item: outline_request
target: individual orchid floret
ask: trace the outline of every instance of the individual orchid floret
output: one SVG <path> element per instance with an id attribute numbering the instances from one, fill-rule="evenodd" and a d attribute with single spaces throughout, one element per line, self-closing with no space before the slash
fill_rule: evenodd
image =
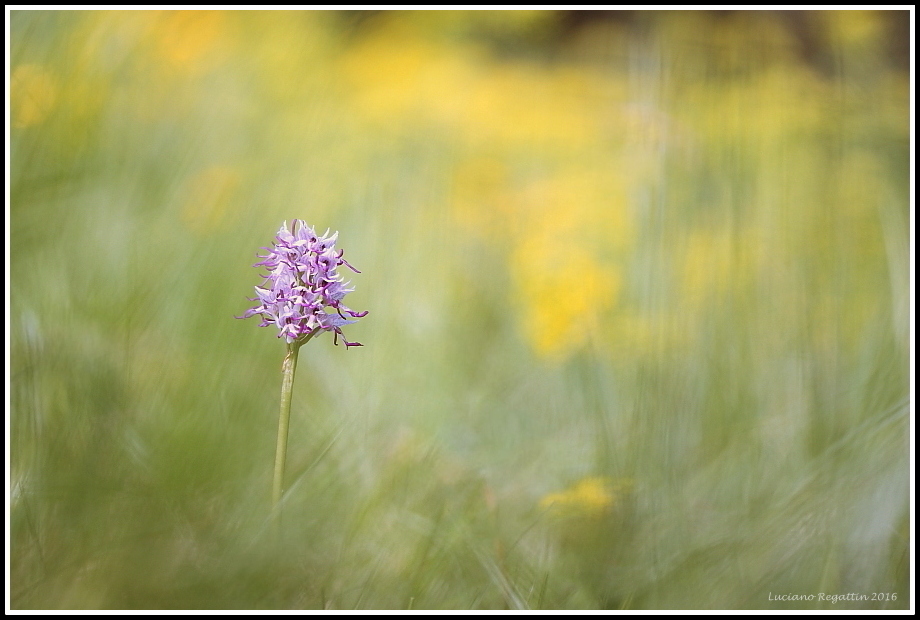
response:
<path id="1" fill-rule="evenodd" d="M 359 343 L 347 341 L 341 327 L 357 321 L 351 320 L 365 316 L 368 312 L 355 312 L 342 303 L 342 299 L 353 290 L 336 271 L 342 264 L 357 273 L 361 273 L 342 258 L 345 251 L 334 249 L 338 233 L 319 235 L 302 220 L 294 219 L 290 231 L 285 221 L 279 231 L 271 248 L 263 248 L 266 252 L 254 266 L 264 268 L 267 272 L 262 286 L 255 287 L 256 297 L 249 300 L 258 303 L 237 319 L 259 315 L 263 319 L 259 326 L 275 326 L 279 330 L 278 337 L 283 338 L 289 343 L 301 342 L 324 331 L 333 332 L 335 345 L 340 335 L 346 347 L 363 346 Z"/>

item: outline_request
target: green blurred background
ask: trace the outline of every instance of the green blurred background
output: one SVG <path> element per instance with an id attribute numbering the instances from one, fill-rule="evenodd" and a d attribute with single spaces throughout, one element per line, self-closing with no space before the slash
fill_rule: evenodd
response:
<path id="1" fill-rule="evenodd" d="M 909 439 L 909 12 L 222 12 L 12 11 L 10 21 L 10 605 L 14 608 L 267 608 L 394 609 L 752 608 L 905 609 L 910 604 Z M 345 333 L 366 346 L 346 351 L 325 335 L 303 348 L 295 384 L 282 545 L 276 546 L 267 525 L 284 344 L 254 319 L 237 321 L 259 281 L 255 254 L 292 217 L 341 232 L 338 246 L 359 270 L 348 305 L 371 313 Z M 871 597 L 862 601 L 818 600 L 851 592 Z M 813 601 L 776 601 L 786 594 L 817 595 Z"/>

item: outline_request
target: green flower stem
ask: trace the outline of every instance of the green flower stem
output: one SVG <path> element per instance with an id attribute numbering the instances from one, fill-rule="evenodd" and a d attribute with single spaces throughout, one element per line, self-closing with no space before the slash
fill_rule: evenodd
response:
<path id="1" fill-rule="evenodd" d="M 276 526 L 280 525 L 281 501 L 284 490 L 284 475 L 293 386 L 299 350 L 301 346 L 310 340 L 315 334 L 311 333 L 306 336 L 287 345 L 287 351 L 282 366 L 282 385 L 278 432 L 272 491 L 272 502 L 274 519 Z"/>

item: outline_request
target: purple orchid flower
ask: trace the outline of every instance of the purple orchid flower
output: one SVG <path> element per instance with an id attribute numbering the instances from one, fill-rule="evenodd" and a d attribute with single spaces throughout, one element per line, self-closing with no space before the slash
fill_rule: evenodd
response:
<path id="1" fill-rule="evenodd" d="M 346 340 L 341 326 L 354 323 L 355 319 L 365 316 L 368 312 L 356 312 L 341 303 L 346 294 L 354 290 L 337 272 L 338 267 L 344 265 L 356 273 L 361 273 L 343 258 L 344 251 L 334 249 L 338 233 L 319 235 L 302 220 L 294 219 L 290 231 L 285 221 L 278 233 L 273 248 L 262 248 L 268 252 L 253 266 L 265 268 L 268 272 L 262 286 L 255 287 L 256 297 L 249 300 L 258 303 L 238 318 L 247 318 L 258 315 L 263 319 L 259 326 L 275 326 L 279 329 L 278 338 L 283 337 L 289 344 L 307 339 L 324 331 L 333 332 L 335 345 L 340 335 L 346 348 L 363 344 Z"/>

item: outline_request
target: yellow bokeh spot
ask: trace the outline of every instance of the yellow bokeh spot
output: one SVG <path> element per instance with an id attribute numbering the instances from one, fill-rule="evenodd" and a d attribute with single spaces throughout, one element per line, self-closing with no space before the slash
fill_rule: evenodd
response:
<path id="1" fill-rule="evenodd" d="M 867 46 L 882 42 L 886 27 L 884 14 L 878 11 L 864 10 L 823 11 L 830 34 L 846 49 L 860 50 Z"/>
<path id="2" fill-rule="evenodd" d="M 192 69 L 200 67 L 203 62 L 216 47 L 224 29 L 224 14 L 219 11 L 194 10 L 196 11 L 172 11 L 164 13 L 155 31 L 157 52 L 172 65 Z"/>
<path id="3" fill-rule="evenodd" d="M 464 96 L 468 103 L 462 116 L 458 117 L 462 138 L 473 147 L 487 147 L 497 145 L 507 148 L 542 148 L 559 149 L 564 153 L 582 152 L 587 148 L 599 146 L 603 134 L 604 104 L 596 78 L 587 72 L 573 68 L 558 68 L 549 73 L 541 67 L 524 63 L 497 66 L 478 75 Z"/>
<path id="4" fill-rule="evenodd" d="M 55 80 L 49 73 L 40 66 L 32 64 L 19 65 L 13 72 L 10 81 L 10 102 L 12 122 L 15 128 L 24 128 L 39 124 L 45 119 L 54 107 L 58 94 L 58 88 Z"/>
<path id="5" fill-rule="evenodd" d="M 626 479 L 613 480 L 599 475 L 582 479 L 563 491 L 549 494 L 543 497 L 539 503 L 540 508 L 550 510 L 559 515 L 597 517 L 609 511 L 620 501 L 631 492 L 634 486 L 632 480 Z"/>
<path id="6" fill-rule="evenodd" d="M 622 259 L 630 238 L 630 228 L 622 189 L 614 179 L 593 173 L 560 172 L 518 190 L 516 194 L 519 211 L 501 230 L 520 240 L 512 251 L 511 262 L 515 296 L 525 336 L 538 355 L 552 361 L 561 361 L 585 345 L 597 330 L 603 316 L 617 305 L 622 284 Z"/>
<path id="7" fill-rule="evenodd" d="M 574 247 L 555 252 L 551 240 L 531 240 L 522 244 L 517 253 L 520 295 L 524 303 L 523 316 L 525 334 L 537 353 L 544 358 L 559 361 L 583 345 L 596 329 L 600 313 L 612 307 L 621 286 L 620 274 L 610 266 L 603 265 L 584 251 Z"/>
<path id="8" fill-rule="evenodd" d="M 360 116 L 383 127 L 394 129 L 399 127 L 399 121 L 417 121 L 422 118 L 449 122 L 463 112 L 466 99 L 465 94 L 475 74 L 475 57 L 469 57 L 464 48 L 446 47 L 421 36 L 405 23 L 393 22 L 383 26 L 354 46 L 343 56 L 339 68 Z"/>

